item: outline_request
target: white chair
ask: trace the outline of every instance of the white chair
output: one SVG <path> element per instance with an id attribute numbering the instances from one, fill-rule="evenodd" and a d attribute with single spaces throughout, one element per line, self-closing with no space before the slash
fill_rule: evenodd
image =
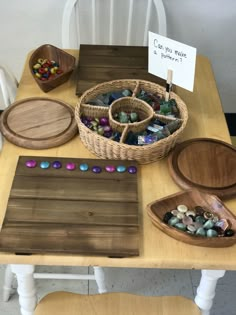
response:
<path id="1" fill-rule="evenodd" d="M 94 274 L 77 274 L 55 273 L 36 273 L 36 272 L 32 274 L 33 278 L 38 279 L 45 279 L 64 280 L 68 279 L 77 280 L 95 280 L 97 283 L 99 293 L 103 293 L 106 292 L 103 269 L 101 267 L 97 267 L 93 266 Z M 4 67 L 0 65 L 0 90 L 2 95 L 3 103 L 3 107 L 4 109 L 11 105 L 12 102 L 14 102 L 17 90 L 18 84 L 17 80 L 11 72 Z M 15 291 L 13 287 L 14 279 L 15 278 L 10 265 L 7 265 L 6 267 L 4 283 L 3 290 L 3 299 L 6 303 L 10 297 Z M 0 152 L 2 147 L 2 136 L 0 132 Z"/>
<path id="2" fill-rule="evenodd" d="M 166 18 L 165 11 L 162 0 L 121 0 L 117 1 L 113 0 L 67 0 L 64 8 L 62 22 L 62 48 L 73 48 L 78 49 L 81 44 L 99 44 L 139 46 L 147 46 L 148 40 L 148 30 L 152 31 L 161 35 L 166 36 Z"/>

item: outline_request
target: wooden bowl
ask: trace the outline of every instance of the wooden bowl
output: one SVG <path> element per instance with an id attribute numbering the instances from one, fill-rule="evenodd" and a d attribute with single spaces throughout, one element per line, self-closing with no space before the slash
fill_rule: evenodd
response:
<path id="1" fill-rule="evenodd" d="M 66 82 L 69 78 L 71 74 L 75 67 L 75 57 L 58 48 L 54 46 L 49 44 L 45 44 L 36 49 L 31 56 L 29 61 L 29 65 L 30 71 L 33 77 L 41 89 L 45 92 L 47 92 Z M 59 69 L 63 71 L 62 73 L 55 76 L 45 81 L 43 81 L 36 77 L 33 71 L 33 67 L 37 62 L 40 58 L 56 61 L 59 65 Z"/>
<path id="2" fill-rule="evenodd" d="M 213 238 L 192 235 L 168 225 L 163 222 L 163 217 L 166 212 L 176 209 L 176 205 L 184 204 L 190 209 L 196 206 L 200 206 L 208 209 L 211 213 L 215 214 L 221 219 L 226 218 L 231 224 L 231 229 L 236 230 L 236 218 L 217 196 L 198 191 L 199 190 L 189 190 L 183 192 L 177 193 L 161 199 L 155 201 L 151 203 L 147 206 L 147 210 L 153 224 L 165 233 L 170 236 L 180 241 L 193 245 L 207 247 L 228 247 L 234 245 L 236 242 L 236 235 L 229 237 L 211 237 Z"/>

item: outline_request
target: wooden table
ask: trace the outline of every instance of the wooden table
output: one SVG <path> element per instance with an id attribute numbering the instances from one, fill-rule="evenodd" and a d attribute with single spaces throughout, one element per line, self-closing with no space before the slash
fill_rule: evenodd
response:
<path id="1" fill-rule="evenodd" d="M 18 255 L 0 252 L 0 263 L 13 265 L 20 264 L 16 269 L 18 271 L 20 291 L 23 296 L 25 288 L 22 282 L 33 272 L 30 266 L 35 265 L 94 266 L 125 267 L 156 268 L 191 269 L 202 269 L 202 277 L 195 300 L 205 315 L 209 313 L 214 295 L 217 279 L 224 275 L 225 270 L 236 270 L 236 250 L 235 246 L 227 248 L 211 248 L 191 246 L 171 238 L 153 226 L 146 210 L 146 205 L 150 202 L 181 190 L 173 181 L 168 172 L 167 158 L 157 162 L 140 166 L 138 182 L 139 186 L 141 231 L 140 240 L 140 256 L 130 258 L 117 258 L 55 254 L 35 254 L 30 256 Z M 189 113 L 189 120 L 182 140 L 199 137 L 209 137 L 219 139 L 230 143 L 230 138 L 210 62 L 204 56 L 197 56 L 196 72 L 194 92 L 192 93 L 178 87 L 175 92 L 186 102 Z M 38 156 L 97 158 L 83 146 L 78 136 L 64 145 L 50 149 L 37 151 L 24 149 L 5 141 L 3 149 L 0 155 L 0 221 L 2 225 L 7 204 L 9 194 L 17 162 L 19 155 Z M 78 99 L 75 93 L 76 78 L 72 75 L 71 79 L 66 83 L 46 94 L 39 89 L 31 75 L 26 61 L 17 96 L 17 100 L 34 96 L 45 96 L 62 100 L 75 107 Z M 225 203 L 236 215 L 236 197 Z M 21 302 L 22 314 L 33 314 L 28 305 Z M 79 51 L 68 51 L 78 59 Z M 31 296 L 35 294 L 32 288 Z"/>

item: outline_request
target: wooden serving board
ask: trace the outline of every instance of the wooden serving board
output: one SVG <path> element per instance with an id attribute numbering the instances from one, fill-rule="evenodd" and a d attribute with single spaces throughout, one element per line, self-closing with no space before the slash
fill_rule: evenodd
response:
<path id="1" fill-rule="evenodd" d="M 122 79 L 141 79 L 157 83 L 164 86 L 166 81 L 149 73 L 148 72 L 148 47 L 131 46 L 97 45 L 80 45 L 78 72 L 78 80 L 75 94 L 80 95 L 88 89 L 100 83 L 113 80 Z"/>
<path id="2" fill-rule="evenodd" d="M 47 252 L 56 253 L 77 253 L 81 254 L 113 256 L 118 257 L 139 255 L 139 231 L 138 208 L 137 174 L 131 174 L 127 171 L 123 173 L 116 172 L 112 173 L 105 171 L 105 165 L 112 165 L 137 166 L 136 162 L 89 159 L 34 157 L 23 156 L 19 159 L 0 236 L 0 250 L 21 253 L 43 253 Z M 36 160 L 38 165 L 34 168 L 29 168 L 24 165 L 29 160 Z M 76 163 L 76 169 L 72 171 L 67 170 L 65 165 L 69 162 Z M 90 169 L 86 172 L 80 171 L 79 165 L 83 163 L 87 163 Z M 92 172 L 91 168 L 96 165 L 102 167 L 102 172 L 98 174 Z M 54 169 L 51 164 L 56 160 L 62 163 L 61 169 Z M 51 166 L 47 169 L 42 169 L 39 164 L 43 161 L 48 161 Z"/>
<path id="3" fill-rule="evenodd" d="M 63 144 L 71 139 L 78 131 L 77 125 L 74 116 L 74 109 L 69 105 L 61 101 L 42 97 L 36 97 L 34 98 L 29 98 L 16 102 L 3 112 L 0 122 L 0 127 L 3 134 L 9 141 L 19 146 L 31 149 L 44 149 L 54 147 Z"/>
<path id="4" fill-rule="evenodd" d="M 233 146 L 220 140 L 208 138 L 198 138 L 185 141 L 175 147 L 169 157 L 169 167 L 170 173 L 177 184 L 179 184 L 183 189 L 195 188 L 205 192 L 214 194 L 222 198 L 234 196 L 236 195 L 236 148 Z"/>

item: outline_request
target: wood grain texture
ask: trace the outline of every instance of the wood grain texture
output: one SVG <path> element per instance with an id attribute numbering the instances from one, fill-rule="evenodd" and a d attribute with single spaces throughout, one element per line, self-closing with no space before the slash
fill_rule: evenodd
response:
<path id="1" fill-rule="evenodd" d="M 174 180 L 184 189 L 194 188 L 217 195 L 222 198 L 230 197 L 236 195 L 236 148 L 229 144 L 216 139 L 204 138 L 197 138 L 182 142 L 172 152 L 169 158 L 169 166 L 170 172 Z"/>
<path id="2" fill-rule="evenodd" d="M 129 46 L 101 45 L 80 45 L 80 50 L 78 72 L 78 81 L 76 90 L 76 94 L 80 95 L 88 89 L 102 82 L 120 79 L 140 79 L 155 82 L 164 86 L 166 81 L 149 73 L 148 72 L 148 48 L 146 47 Z"/>
<path id="3" fill-rule="evenodd" d="M 200 206 L 212 213 L 216 215 L 221 219 L 227 219 L 230 224 L 231 228 L 236 232 L 236 218 L 232 212 L 224 205 L 220 199 L 213 195 L 208 194 L 201 192 L 197 190 L 191 190 L 183 192 L 177 193 L 165 198 L 162 198 L 151 203 L 147 207 L 148 213 L 152 221 L 152 223 L 165 233 L 170 236 L 176 239 L 189 244 L 198 246 L 218 248 L 231 246 L 236 244 L 236 235 L 229 237 L 215 237 L 211 238 L 191 235 L 166 224 L 163 222 L 163 218 L 166 212 L 168 212 L 174 209 L 179 205 L 185 205 L 191 210 L 196 206 Z"/>
<path id="4" fill-rule="evenodd" d="M 111 258 L 104 256 L 70 254 L 36 254 L 28 256 L 0 251 L 0 260 L 1 264 L 23 264 L 44 265 L 85 266 L 92 265 L 112 267 L 159 268 L 193 269 L 212 269 L 235 270 L 236 253 L 235 246 L 220 248 L 199 247 L 190 245 L 170 237 L 154 226 L 146 210 L 146 206 L 151 202 L 182 190 L 173 180 L 168 169 L 168 158 L 145 165 L 139 165 L 139 170 L 137 178 L 139 195 L 140 215 L 139 231 L 140 246 L 139 256 L 122 258 Z M 195 81 L 193 93 L 176 86 L 176 93 L 184 100 L 188 107 L 189 119 L 183 134 L 183 140 L 205 137 L 214 138 L 231 143 L 230 137 L 221 104 L 212 68 L 210 62 L 206 57 L 198 55 L 196 60 Z M 44 150 L 29 150 L 14 145 L 5 139 L 0 156 L 0 224 L 2 225 L 14 176 L 18 158 L 23 155 L 61 157 L 69 157 L 86 159 L 95 157 L 81 142 L 79 137 L 74 137 L 72 140 L 61 146 Z M 31 52 L 26 61 L 17 95 L 17 100 L 35 96 L 44 97 L 44 93 L 35 82 L 29 70 L 28 63 Z M 54 99 L 59 99 L 73 106 L 79 101 L 75 93 L 77 81 L 75 70 L 69 80 L 64 84 L 48 93 L 47 97 Z M 229 210 L 236 216 L 236 197 L 223 201 Z M 79 50 L 68 50 L 68 52 L 78 58 Z"/>
<path id="5" fill-rule="evenodd" d="M 59 169 L 53 169 L 52 164 L 56 159 L 51 157 L 30 157 L 24 156 L 19 159 L 9 199 L 5 218 L 0 236 L 0 249 L 8 251 L 14 251 L 18 253 L 43 253 L 47 252 L 54 253 L 80 253 L 84 254 L 116 256 L 121 257 L 139 255 L 139 229 L 137 183 L 137 174 L 122 173 L 116 172 L 111 174 L 105 171 L 105 165 L 112 165 L 117 166 L 121 164 L 126 166 L 137 165 L 133 162 L 96 160 L 92 159 L 59 158 L 63 166 Z M 36 168 L 29 168 L 24 165 L 30 159 L 37 160 Z M 93 173 L 91 168 L 95 165 L 99 165 L 104 170 L 99 174 Z M 89 170 L 85 172 L 80 171 L 79 165 L 85 162 L 89 165 Z M 68 162 L 76 164 L 77 168 L 73 171 L 66 170 L 66 166 Z M 39 164 L 44 161 L 48 161 L 51 165 L 49 169 L 42 169 Z"/>
<path id="6" fill-rule="evenodd" d="M 78 131 L 77 125 L 74 116 L 73 108 L 69 105 L 59 100 L 53 100 L 46 98 L 39 98 L 35 97 L 16 102 L 11 106 L 5 110 L 1 117 L 0 123 L 0 127 L 3 134 L 7 139 L 15 144 L 26 148 L 41 149 L 52 147 L 60 145 L 70 140 Z"/>
<path id="7" fill-rule="evenodd" d="M 146 313 L 150 315 L 200 315 L 200 311 L 194 302 L 189 299 L 180 296 L 158 297 L 139 296 L 126 293 L 113 293 L 97 295 L 81 295 L 73 293 L 63 292 L 55 292 L 49 294 L 41 300 L 35 311 L 35 315 L 50 315 L 54 313 L 58 315 L 63 315 L 67 314 L 74 315 L 78 315 L 78 309 L 80 315 L 94 315 L 96 311 L 96 315 L 110 315 L 131 314 L 142 315 Z"/>

